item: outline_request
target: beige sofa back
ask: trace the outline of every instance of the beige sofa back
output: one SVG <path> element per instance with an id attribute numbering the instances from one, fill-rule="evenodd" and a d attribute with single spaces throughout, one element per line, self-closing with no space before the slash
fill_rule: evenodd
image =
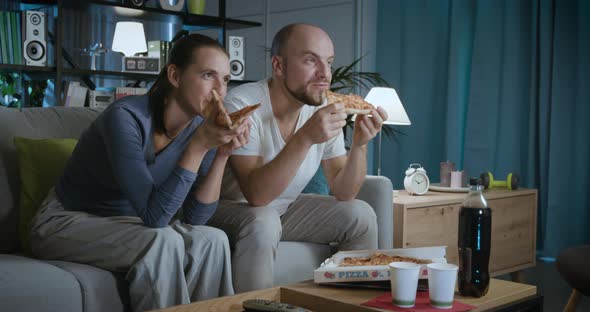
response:
<path id="1" fill-rule="evenodd" d="M 18 206 L 20 190 L 20 184 L 16 151 L 13 142 L 14 136 L 33 138 L 78 138 L 81 134 L 98 115 L 102 109 L 57 107 L 47 108 L 25 108 L 21 110 L 13 108 L 9 108 L 0 106 L 0 253 L 10 253 L 19 251 L 18 234 Z"/>

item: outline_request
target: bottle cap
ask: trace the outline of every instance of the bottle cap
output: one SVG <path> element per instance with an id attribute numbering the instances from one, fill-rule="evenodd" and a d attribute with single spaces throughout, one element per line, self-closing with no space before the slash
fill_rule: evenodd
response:
<path id="1" fill-rule="evenodd" d="M 470 178 L 469 185 L 482 185 L 482 183 L 481 179 L 477 177 L 472 177 L 474 178 Z"/>

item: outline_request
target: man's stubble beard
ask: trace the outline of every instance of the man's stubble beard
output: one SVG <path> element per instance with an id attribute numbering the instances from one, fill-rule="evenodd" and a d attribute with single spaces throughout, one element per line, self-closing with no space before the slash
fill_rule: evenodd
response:
<path id="1" fill-rule="evenodd" d="M 323 93 L 319 93 L 318 95 L 308 95 L 305 90 L 306 84 L 297 89 L 292 89 L 287 85 L 287 79 L 286 75 L 283 81 L 285 88 L 289 93 L 292 96 L 299 101 L 307 105 L 313 106 L 317 107 L 322 105 L 324 101 Z M 286 72 L 286 65 L 285 70 Z"/>

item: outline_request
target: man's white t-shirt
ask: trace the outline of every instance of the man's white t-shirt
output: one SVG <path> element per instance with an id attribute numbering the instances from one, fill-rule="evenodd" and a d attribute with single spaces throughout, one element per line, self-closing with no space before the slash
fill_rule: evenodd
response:
<path id="1" fill-rule="evenodd" d="M 224 105 L 230 113 L 249 105 L 261 103 L 261 107 L 253 113 L 250 118 L 252 125 L 248 144 L 237 150 L 232 154 L 237 155 L 262 156 L 264 165 L 276 157 L 286 144 L 283 139 L 273 113 L 267 79 L 258 82 L 241 85 L 230 90 L 224 100 Z M 301 193 L 319 168 L 321 161 L 346 154 L 343 134 L 341 130 L 338 135 L 324 143 L 312 145 L 295 176 L 281 195 L 269 204 L 277 210 L 280 215 L 284 214 L 288 207 Z M 236 177 L 228 166 L 225 171 L 221 189 L 221 199 L 247 202 L 239 187 Z M 295 131 L 299 130 L 312 115 L 325 104 L 318 107 L 303 105 L 296 126 Z"/>

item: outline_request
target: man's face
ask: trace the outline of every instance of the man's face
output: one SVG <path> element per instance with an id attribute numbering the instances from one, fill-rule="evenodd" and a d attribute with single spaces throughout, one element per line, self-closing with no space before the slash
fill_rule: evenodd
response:
<path id="1" fill-rule="evenodd" d="M 331 79 L 331 68 L 334 58 L 334 49 L 332 41 L 326 33 L 318 28 L 307 26 L 301 26 L 292 33 L 282 54 L 282 79 L 288 92 L 295 98 L 303 103 L 315 106 L 321 105 L 324 91 L 329 90 Z"/>

